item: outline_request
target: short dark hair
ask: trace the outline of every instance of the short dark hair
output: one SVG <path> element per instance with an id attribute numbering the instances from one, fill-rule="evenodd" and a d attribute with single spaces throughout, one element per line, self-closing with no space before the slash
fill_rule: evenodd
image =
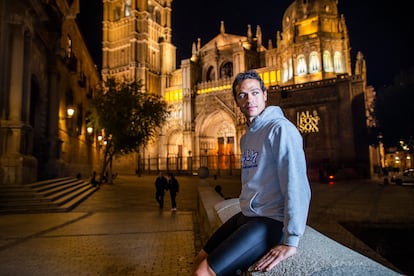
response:
<path id="1" fill-rule="evenodd" d="M 232 85 L 232 91 L 235 101 L 237 101 L 237 88 L 239 84 L 243 81 L 247 79 L 254 79 L 259 81 L 260 87 L 264 93 L 265 90 L 266 92 L 266 88 L 263 81 L 259 75 L 255 70 L 247 70 L 249 71 L 239 73 L 235 78 Z"/>

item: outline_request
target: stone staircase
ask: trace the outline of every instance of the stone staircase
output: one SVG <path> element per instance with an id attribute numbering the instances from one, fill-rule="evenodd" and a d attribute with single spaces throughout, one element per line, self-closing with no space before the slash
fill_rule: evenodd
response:
<path id="1" fill-rule="evenodd" d="M 55 212 L 67 212 L 71 210 L 99 189 L 99 188 L 92 186 L 88 181 L 71 177 L 60 178 L 36 182 L 30 184 L 14 185 L 0 185 L 0 214 L 44 213 Z"/>

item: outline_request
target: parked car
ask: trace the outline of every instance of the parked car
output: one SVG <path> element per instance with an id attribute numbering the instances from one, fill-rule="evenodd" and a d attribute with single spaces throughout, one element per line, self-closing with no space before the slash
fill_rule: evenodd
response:
<path id="1" fill-rule="evenodd" d="M 414 185 L 414 169 L 406 169 L 408 170 L 404 170 L 402 173 L 392 176 L 391 181 L 398 185 Z"/>

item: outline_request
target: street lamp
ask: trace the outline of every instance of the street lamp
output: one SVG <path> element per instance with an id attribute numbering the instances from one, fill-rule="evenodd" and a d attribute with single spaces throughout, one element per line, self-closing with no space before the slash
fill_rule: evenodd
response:
<path id="1" fill-rule="evenodd" d="M 66 111 L 66 125 L 68 132 L 68 133 L 71 137 L 72 133 L 73 135 L 74 127 L 73 117 L 75 112 L 75 109 L 71 107 L 68 107 Z"/>
<path id="2" fill-rule="evenodd" d="M 383 173 L 384 165 L 385 165 L 384 162 L 385 155 L 384 146 L 382 142 L 383 137 L 382 133 L 378 133 L 377 140 L 378 138 L 378 147 L 379 159 L 380 173 Z"/>
<path id="3" fill-rule="evenodd" d="M 86 138 L 85 136 L 88 145 L 92 145 L 93 144 L 94 134 L 93 136 L 94 130 L 92 126 L 88 126 L 87 128 L 86 126 L 86 134 L 87 132 Z"/>
<path id="4" fill-rule="evenodd" d="M 72 108 L 71 107 L 67 108 L 67 116 L 68 118 L 72 118 L 75 112 L 76 111 Z"/>

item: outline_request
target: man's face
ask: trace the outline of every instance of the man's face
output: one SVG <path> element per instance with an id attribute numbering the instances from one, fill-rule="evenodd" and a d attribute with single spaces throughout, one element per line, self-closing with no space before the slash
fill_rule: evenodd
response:
<path id="1" fill-rule="evenodd" d="M 247 79 L 242 81 L 237 88 L 236 99 L 237 104 L 242 112 L 250 122 L 264 110 L 266 106 L 267 96 L 267 91 L 262 91 L 259 81 L 254 79 Z"/>

